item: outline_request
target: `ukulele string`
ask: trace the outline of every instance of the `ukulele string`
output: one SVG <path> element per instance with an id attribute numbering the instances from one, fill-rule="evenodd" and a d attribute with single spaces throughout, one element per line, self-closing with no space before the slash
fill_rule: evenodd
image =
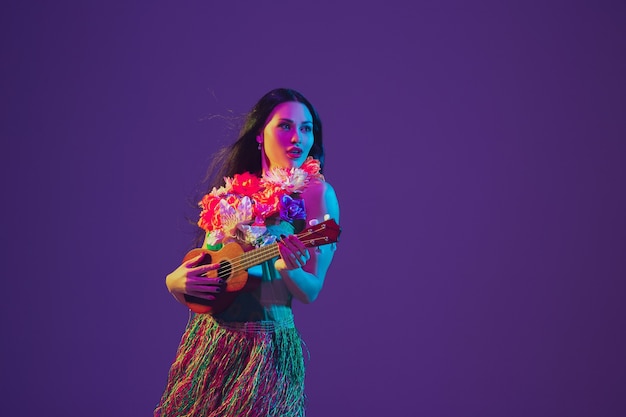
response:
<path id="1" fill-rule="evenodd" d="M 260 248 L 254 251 L 245 253 L 234 259 L 231 263 L 231 268 L 233 272 L 238 272 L 246 269 L 252 266 L 256 265 L 274 257 L 279 256 L 278 245 L 275 243 L 270 245 Z"/>
<path id="2" fill-rule="evenodd" d="M 230 268 L 225 271 L 221 274 L 217 274 L 219 278 L 227 278 L 233 273 L 243 270 L 279 255 L 278 250 L 278 243 L 259 248 L 253 251 L 245 253 L 234 259 L 234 261 L 230 263 Z M 304 238 L 314 233 L 315 231 L 312 230 L 296 235 L 306 246 L 317 246 L 321 245 L 315 242 L 321 240 L 325 242 L 329 241 L 328 237 L 319 237 L 306 240 L 301 239 Z"/>
<path id="3" fill-rule="evenodd" d="M 245 253 L 240 256 L 231 264 L 236 271 L 243 270 L 279 255 L 277 242 L 273 244 L 269 245 L 250 252 Z M 321 237 L 305 240 L 301 239 L 313 233 L 302 233 L 301 235 L 297 235 L 305 246 L 320 246 L 316 242 L 317 240 L 328 241 L 328 237 Z"/>

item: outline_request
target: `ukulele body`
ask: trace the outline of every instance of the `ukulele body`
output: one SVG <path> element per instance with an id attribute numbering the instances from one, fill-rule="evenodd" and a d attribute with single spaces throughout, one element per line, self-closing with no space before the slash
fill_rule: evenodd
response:
<path id="1" fill-rule="evenodd" d="M 233 267 L 233 261 L 245 254 L 243 248 L 235 242 L 230 242 L 217 251 L 200 248 L 193 249 L 186 254 L 183 260 L 184 262 L 201 254 L 205 254 L 198 265 L 205 265 L 213 263 L 220 263 L 220 267 L 218 270 L 210 271 L 205 275 L 211 278 L 220 277 L 225 280 L 225 284 L 222 288 L 222 293 L 218 294 L 215 300 L 208 300 L 192 296 L 185 294 L 184 297 L 189 308 L 196 313 L 201 314 L 217 314 L 229 307 L 240 292 L 254 290 L 260 283 L 259 279 L 249 280 L 249 276 L 246 270 L 239 270 Z"/>

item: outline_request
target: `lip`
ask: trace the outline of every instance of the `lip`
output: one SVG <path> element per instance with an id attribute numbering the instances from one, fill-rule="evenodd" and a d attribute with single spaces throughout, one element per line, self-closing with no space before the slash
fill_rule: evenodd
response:
<path id="1" fill-rule="evenodd" d="M 289 147 L 286 151 L 287 155 L 291 158 L 296 159 L 301 157 L 303 153 L 302 149 L 298 147 Z"/>

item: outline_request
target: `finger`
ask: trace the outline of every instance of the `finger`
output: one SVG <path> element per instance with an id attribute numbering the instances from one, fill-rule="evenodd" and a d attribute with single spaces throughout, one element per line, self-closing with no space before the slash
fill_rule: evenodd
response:
<path id="1" fill-rule="evenodd" d="M 293 252 L 288 255 L 289 261 L 290 266 L 289 269 L 296 269 L 302 267 L 306 262 L 307 261 L 303 260 L 303 256 Z"/>
<path id="2" fill-rule="evenodd" d="M 198 261 L 204 256 L 204 254 L 200 254 L 196 256 L 186 261 L 185 261 L 183 265 L 189 268 L 195 266 Z"/>
<path id="3" fill-rule="evenodd" d="M 202 265 L 198 266 L 198 269 L 206 273 L 214 270 L 218 270 L 220 268 L 221 264 L 219 263 L 211 263 L 213 264 Z"/>
<path id="4" fill-rule="evenodd" d="M 216 286 L 220 286 L 224 284 L 224 280 L 223 280 L 219 278 L 213 278 L 201 276 L 191 276 L 187 277 L 187 284 L 211 285 Z"/>
<path id="5" fill-rule="evenodd" d="M 298 238 L 293 235 L 289 237 L 287 244 L 285 242 L 285 247 L 292 253 L 293 253 L 298 260 L 299 261 L 303 259 L 306 261 L 310 258 L 310 254 L 307 248 L 301 242 Z"/>
<path id="6" fill-rule="evenodd" d="M 212 271 L 218 270 L 221 266 L 218 262 L 214 264 L 199 265 L 191 268 L 189 268 L 189 270 L 192 275 L 201 276 L 205 276 Z"/>
<path id="7" fill-rule="evenodd" d="M 281 239 L 278 241 L 287 247 L 291 248 L 293 245 L 293 244 L 290 240 L 291 235 L 288 236 L 283 234 L 281 235 Z"/>
<path id="8" fill-rule="evenodd" d="M 282 241 L 278 242 L 279 253 L 282 258 L 287 262 L 291 261 L 295 255 L 293 251 Z"/>
<path id="9" fill-rule="evenodd" d="M 298 267 L 300 267 L 304 266 L 307 262 L 308 258 L 307 257 L 308 254 L 297 254 L 296 257 Z"/>
<path id="10" fill-rule="evenodd" d="M 189 292 L 196 292 L 210 294 L 217 294 L 221 292 L 222 291 L 220 286 L 205 285 L 197 284 L 190 284 L 186 286 L 186 291 Z"/>
<path id="11" fill-rule="evenodd" d="M 284 242 L 287 247 L 298 256 L 304 256 L 308 255 L 308 251 L 305 245 L 294 235 L 284 237 Z"/>
<path id="12" fill-rule="evenodd" d="M 213 295 L 200 292 L 193 291 L 189 291 L 185 293 L 187 294 L 194 297 L 195 297 L 210 301 L 214 301 L 216 298 L 217 297 Z"/>
<path id="13" fill-rule="evenodd" d="M 202 260 L 204 260 L 207 253 L 203 252 L 187 261 L 184 265 L 189 268 L 197 266 L 201 264 Z"/>
<path id="14" fill-rule="evenodd" d="M 284 262 L 286 267 L 291 270 L 301 267 L 306 261 L 302 259 L 306 256 L 300 253 L 292 248 L 288 246 L 288 244 L 280 240 L 278 243 L 279 253 Z"/>
<path id="15" fill-rule="evenodd" d="M 300 248 L 300 249 L 293 250 L 293 252 L 299 260 L 307 260 L 310 258 L 310 254 L 308 250 L 305 247 L 304 249 Z"/>
<path id="16" fill-rule="evenodd" d="M 296 258 L 302 255 L 298 253 L 297 249 L 293 247 L 288 244 L 282 244 L 282 248 L 279 248 L 279 252 L 283 258 L 284 259 L 288 260 L 291 262 L 296 262 Z"/>
<path id="17" fill-rule="evenodd" d="M 289 241 L 293 246 L 296 250 L 302 253 L 307 252 L 307 249 L 305 245 L 301 242 L 297 236 L 293 235 L 289 236 Z"/>

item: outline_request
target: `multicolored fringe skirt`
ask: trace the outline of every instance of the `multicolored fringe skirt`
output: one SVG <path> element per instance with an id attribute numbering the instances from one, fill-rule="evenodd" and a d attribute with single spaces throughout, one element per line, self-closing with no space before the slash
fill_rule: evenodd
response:
<path id="1" fill-rule="evenodd" d="M 293 318 L 284 322 L 221 323 L 209 315 L 193 315 L 188 324 L 177 351 L 176 358 L 169 371 L 167 384 L 160 402 L 154 412 L 154 417 L 227 417 L 304 416 L 305 401 L 304 388 L 304 378 L 305 374 L 302 341 L 293 323 Z"/>

